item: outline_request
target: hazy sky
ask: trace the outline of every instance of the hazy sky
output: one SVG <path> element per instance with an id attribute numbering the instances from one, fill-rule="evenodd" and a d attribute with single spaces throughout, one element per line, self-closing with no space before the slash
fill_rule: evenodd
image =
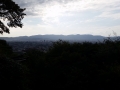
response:
<path id="1" fill-rule="evenodd" d="M 113 36 L 113 31 L 117 33 L 117 35 L 120 35 L 120 0 L 12 0 L 14 1 L 20 6 L 23 8 L 27 8 L 25 12 L 27 15 L 22 21 L 24 25 L 22 29 L 20 28 L 10 28 L 10 34 L 3 34 L 3 36 L 21 36 L 25 35 L 30 36 L 30 35 L 47 34 L 61 34 L 65 35 L 72 34 L 89 34 L 96 35 L 109 36 L 109 35 Z"/>

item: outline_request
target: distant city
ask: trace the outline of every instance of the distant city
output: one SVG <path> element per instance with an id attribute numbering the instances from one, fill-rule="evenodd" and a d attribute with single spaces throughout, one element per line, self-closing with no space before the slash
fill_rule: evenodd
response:
<path id="1" fill-rule="evenodd" d="M 13 52 L 24 52 L 24 50 L 30 49 L 34 49 L 32 48 L 36 49 L 41 50 L 45 52 L 49 49 L 48 48 L 53 44 L 51 43 L 53 42 L 49 41 L 44 42 L 46 41 L 42 42 L 34 42 L 20 41 L 22 42 L 18 41 L 12 41 L 14 42 L 8 41 L 8 44 L 13 48 Z"/>
<path id="2" fill-rule="evenodd" d="M 45 51 L 47 51 L 47 49 L 53 44 L 51 43 L 59 40 L 62 40 L 72 42 L 83 42 L 87 41 L 92 42 L 101 42 L 108 37 L 99 36 L 87 35 L 81 35 L 77 34 L 79 35 L 37 35 L 31 36 L 27 37 L 29 36 L 14 37 L 0 37 L 0 39 L 2 39 L 6 40 L 11 47 L 12 47 L 14 52 L 22 52 L 27 49 L 34 48 Z"/>

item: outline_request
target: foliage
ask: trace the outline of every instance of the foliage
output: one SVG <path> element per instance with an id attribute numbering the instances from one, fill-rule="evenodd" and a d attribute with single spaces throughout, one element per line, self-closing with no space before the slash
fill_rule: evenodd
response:
<path id="1" fill-rule="evenodd" d="M 26 73 L 27 69 L 20 64 L 8 58 L 4 57 L 0 57 L 0 80 L 1 86 L 0 84 L 1 87 L 0 88 L 3 89 L 8 90 L 6 89 L 19 90 L 26 90 L 27 88 L 27 83 L 26 85 L 27 80 L 26 77 Z"/>
<path id="2" fill-rule="evenodd" d="M 2 75 L 3 77 L 5 73 L 5 78 L 6 76 L 10 82 L 10 77 L 12 77 L 13 81 L 16 75 L 17 75 L 18 82 L 20 83 L 22 79 L 21 79 L 21 76 L 25 77 L 23 79 L 26 78 L 25 81 L 27 82 L 27 86 L 26 86 L 23 81 L 20 85 L 19 83 L 18 88 L 23 86 L 19 86 L 24 84 L 27 88 L 32 90 L 36 89 L 47 88 L 54 88 L 59 89 L 59 88 L 63 89 L 72 88 L 78 88 L 83 90 L 88 89 L 96 89 L 100 90 L 109 89 L 113 89 L 120 88 L 120 82 L 119 84 L 120 78 L 120 59 L 119 55 L 120 51 L 120 40 L 118 39 L 110 40 L 112 39 L 106 39 L 102 42 L 98 42 L 94 43 L 89 42 L 77 43 L 79 42 L 74 43 L 70 43 L 65 41 L 60 40 L 56 42 L 54 42 L 47 52 L 41 51 L 43 50 L 34 49 L 30 49 L 26 50 L 22 57 L 26 59 L 27 60 L 22 61 L 18 64 L 9 64 L 7 60 L 8 64 L 2 63 L 1 68 L 3 65 L 4 69 L 1 69 L 3 73 Z M 27 68 L 27 76 L 23 73 Z M 21 71 L 20 67 L 21 68 L 23 69 Z M 7 69 L 4 68 L 8 67 L 7 68 Z M 14 72 L 9 72 L 12 71 Z M 9 75 L 7 74 L 10 73 Z"/>
<path id="3" fill-rule="evenodd" d="M 15 89 L 20 90 L 26 90 L 27 88 L 27 83 L 28 79 L 27 81 L 26 77 L 28 71 L 26 67 L 17 62 L 11 59 L 12 57 L 12 53 L 13 55 L 12 49 L 7 43 L 5 40 L 0 40 L 0 88 L 3 89 L 7 90 L 8 89 L 17 90 Z"/>
<path id="4" fill-rule="evenodd" d="M 17 3 L 16 5 L 15 2 L 11 0 L 0 0 L 0 16 L 3 20 L 7 19 L 8 23 L 6 24 L 10 27 L 17 27 L 17 26 L 22 28 L 23 24 L 22 25 L 21 21 L 24 17 L 24 15 L 27 15 L 22 12 L 26 9 L 24 9 L 20 8 Z M 6 27 L 2 21 L 0 21 L 0 26 L 1 30 L 0 28 L 0 33 L 3 34 L 3 32 L 8 33 L 9 33 L 9 30 L 7 26 Z"/>
<path id="5" fill-rule="evenodd" d="M 45 53 L 41 51 L 29 50 L 31 51 L 26 52 L 26 55 L 30 57 L 26 59 L 28 60 L 21 62 L 29 68 L 31 73 L 29 78 L 31 79 L 30 85 L 29 86 L 33 89 L 39 88 L 39 89 L 43 87 L 46 88 L 46 87 L 53 88 L 73 88 L 86 89 L 95 88 L 99 90 L 103 89 L 107 89 L 114 88 L 112 89 L 119 88 L 120 72 L 120 59 L 119 55 L 120 51 L 120 42 L 117 38 L 117 40 L 113 40 L 107 39 L 102 42 L 91 43 L 91 42 L 76 43 L 72 43 L 72 44 L 68 42 L 60 40 L 56 42 L 54 42 L 52 46 L 49 48 L 48 52 Z M 28 63 L 32 62 L 31 63 L 31 64 Z"/>
<path id="6" fill-rule="evenodd" d="M 8 57 L 12 55 L 12 49 L 7 43 L 5 40 L 0 40 L 0 56 L 3 56 Z"/>

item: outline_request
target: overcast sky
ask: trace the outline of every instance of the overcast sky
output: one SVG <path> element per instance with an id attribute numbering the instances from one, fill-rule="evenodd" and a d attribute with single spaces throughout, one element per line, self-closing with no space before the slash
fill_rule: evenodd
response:
<path id="1" fill-rule="evenodd" d="M 10 34 L 3 34 L 3 36 L 7 36 L 11 37 L 18 36 L 22 36 L 26 35 L 28 36 L 32 35 L 45 34 L 55 34 L 59 35 L 61 34 L 65 35 L 72 34 L 89 34 L 96 35 L 109 36 L 109 35 L 113 36 L 113 32 L 116 32 L 117 35 L 120 36 L 120 0 L 12 0 L 14 1 L 22 8 L 26 8 L 26 10 L 25 12 L 27 15 L 22 21 L 24 25 L 22 29 L 20 28 L 10 28 Z"/>

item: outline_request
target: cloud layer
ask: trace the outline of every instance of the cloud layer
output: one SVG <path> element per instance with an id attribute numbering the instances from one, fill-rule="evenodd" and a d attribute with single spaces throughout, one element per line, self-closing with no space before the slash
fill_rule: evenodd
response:
<path id="1" fill-rule="evenodd" d="M 27 8 L 27 11 L 28 15 L 34 15 L 36 12 L 36 14 L 39 13 L 40 15 L 44 15 L 43 14 L 46 8 L 49 8 L 53 6 L 57 6 L 57 5 L 61 7 L 59 8 L 64 8 L 63 12 L 68 12 L 72 11 L 70 12 L 74 11 L 73 12 L 77 11 L 77 12 L 81 11 L 90 10 L 94 10 L 107 11 L 107 12 L 116 10 L 120 10 L 120 3 L 119 3 L 120 1 L 118 0 L 98 0 L 100 1 L 96 0 L 23 0 L 25 1 L 21 0 L 13 0 L 17 3 L 22 7 L 25 8 Z"/>
<path id="2" fill-rule="evenodd" d="M 30 33 L 25 35 L 40 34 L 94 34 L 107 36 L 113 31 L 114 31 L 120 35 L 120 30 L 119 32 L 120 26 L 120 0 L 12 0 L 14 1 L 21 7 L 26 9 L 25 13 L 28 15 L 23 19 L 24 26 L 22 30 L 23 31 Z M 20 29 L 18 34 L 14 29 L 11 29 L 11 36 L 13 35 L 14 36 L 16 32 L 18 35 L 22 35 L 23 33 L 20 34 Z"/>

